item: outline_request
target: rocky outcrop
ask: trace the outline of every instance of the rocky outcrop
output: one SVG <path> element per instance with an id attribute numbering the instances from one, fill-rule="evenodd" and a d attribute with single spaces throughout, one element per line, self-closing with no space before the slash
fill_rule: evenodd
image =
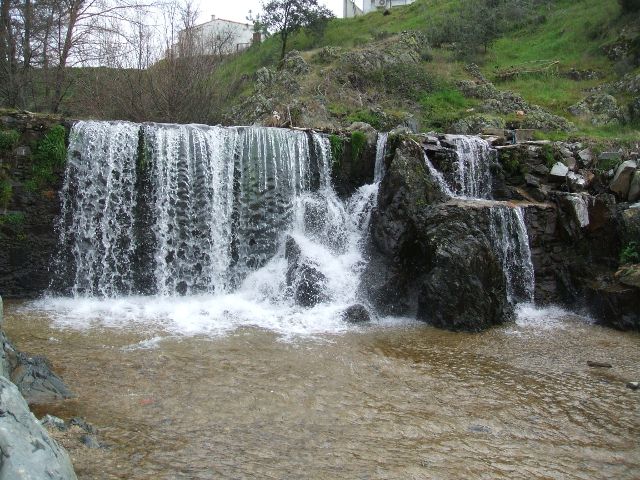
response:
<path id="1" fill-rule="evenodd" d="M 569 108 L 568 111 L 572 114 L 587 120 L 594 125 L 602 126 L 605 125 L 613 125 L 625 122 L 625 113 L 623 109 L 619 107 L 615 97 L 606 93 L 594 93 Z"/>
<path id="2" fill-rule="evenodd" d="M 363 275 L 363 287 L 378 311 L 390 314 L 416 314 L 418 318 L 439 327 L 454 330 L 477 331 L 512 319 L 512 310 L 507 300 L 505 280 L 500 262 L 493 250 L 490 235 L 490 206 L 482 202 L 470 202 L 460 203 L 448 200 L 427 170 L 423 147 L 408 139 L 398 147 L 381 184 L 378 199 L 378 209 L 372 221 L 372 259 Z"/>
<path id="3" fill-rule="evenodd" d="M 4 377 L 0 377 L 0 455 L 2 459 L 0 463 L 0 478 L 15 480 L 66 480 L 77 479 L 67 453 L 48 434 L 29 410 L 27 404 L 20 394 L 16 386 Z"/>
<path id="4" fill-rule="evenodd" d="M 22 355 L 11 344 L 2 330 L 2 300 L 0 296 L 0 478 L 10 480 L 71 480 L 76 478 L 68 454 L 52 439 L 30 411 L 23 395 L 16 385 L 9 380 L 16 371 L 16 358 L 20 359 Z M 43 377 L 59 379 L 47 369 L 40 372 Z M 67 388 L 60 382 L 63 389 Z"/>

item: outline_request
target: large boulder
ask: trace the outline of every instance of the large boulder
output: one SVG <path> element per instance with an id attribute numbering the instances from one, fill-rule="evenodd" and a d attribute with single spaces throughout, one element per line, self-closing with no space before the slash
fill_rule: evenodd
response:
<path id="1" fill-rule="evenodd" d="M 455 330 L 477 331 L 512 319 L 512 309 L 506 298 L 506 283 L 500 261 L 493 249 L 491 235 L 491 202 L 461 202 L 449 201 L 429 174 L 422 148 L 414 142 L 406 141 L 398 148 L 381 184 L 378 197 L 378 208 L 372 219 L 372 257 L 362 277 L 364 290 L 375 307 L 384 314 L 416 314 L 418 318 L 439 327 Z"/>
<path id="2" fill-rule="evenodd" d="M 29 410 L 27 404 L 20 394 L 16 386 L 4 377 L 0 377 L 0 478 L 9 480 L 72 480 L 76 478 L 71 462 L 67 454 L 48 434 Z"/>
<path id="3" fill-rule="evenodd" d="M 588 285 L 586 298 L 589 307 L 601 324 L 622 330 L 631 330 L 640 331 L 640 289 L 636 286 L 623 283 L 616 279 L 609 276 L 604 276 L 596 279 Z"/>
<path id="4" fill-rule="evenodd" d="M 606 93 L 594 93 L 569 108 L 569 112 L 579 117 L 587 119 L 594 125 L 608 125 L 617 124 L 625 120 L 624 112 L 618 105 L 617 101 L 613 96 Z"/>
<path id="5" fill-rule="evenodd" d="M 417 317 L 437 327 L 453 330 L 478 331 L 513 319 L 513 309 L 507 299 L 507 285 L 501 262 L 495 250 L 495 240 L 491 235 L 491 205 L 469 202 L 451 202 L 430 207 L 423 218 L 421 241 L 425 243 L 423 262 L 426 273 L 419 281 Z"/>
<path id="6" fill-rule="evenodd" d="M 640 198 L 640 170 L 636 170 L 633 174 L 630 182 L 630 186 L 628 196 L 628 201 L 631 203 L 637 202 Z"/>
<path id="7" fill-rule="evenodd" d="M 617 169 L 613 179 L 609 186 L 610 190 L 615 193 L 621 198 L 626 200 L 628 196 L 632 178 L 636 170 L 637 166 L 636 162 L 632 160 L 629 160 L 622 163 Z"/>

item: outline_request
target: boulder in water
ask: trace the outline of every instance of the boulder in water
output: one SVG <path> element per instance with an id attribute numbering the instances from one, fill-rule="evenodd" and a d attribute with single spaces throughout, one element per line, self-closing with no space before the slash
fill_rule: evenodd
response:
<path id="1" fill-rule="evenodd" d="M 3 377 L 0 377 L 0 409 L 2 413 L 0 417 L 0 453 L 2 457 L 0 464 L 0 478 L 15 480 L 25 479 L 34 480 L 76 480 L 71 462 L 67 454 L 55 440 L 51 439 L 46 431 L 29 410 L 27 404 L 20 394 L 16 386 Z"/>
<path id="2" fill-rule="evenodd" d="M 296 304 L 306 307 L 312 307 L 321 302 L 326 300 L 325 287 L 327 279 L 316 267 L 303 256 L 301 248 L 293 237 L 288 236 L 285 243 L 285 258 L 287 259 L 288 265 L 286 276 L 286 282 L 291 291 Z"/>
<path id="3" fill-rule="evenodd" d="M 73 394 L 64 383 L 56 374 L 52 372 L 51 367 L 47 359 L 42 356 L 29 356 L 23 353 L 17 353 L 17 366 L 11 371 L 11 379 L 19 389 L 22 394 L 29 403 L 47 403 L 62 399 L 71 398 Z"/>
<path id="4" fill-rule="evenodd" d="M 369 313 L 367 309 L 361 304 L 354 304 L 343 311 L 342 315 L 342 319 L 346 322 L 356 324 L 369 322 L 371 318 Z"/>

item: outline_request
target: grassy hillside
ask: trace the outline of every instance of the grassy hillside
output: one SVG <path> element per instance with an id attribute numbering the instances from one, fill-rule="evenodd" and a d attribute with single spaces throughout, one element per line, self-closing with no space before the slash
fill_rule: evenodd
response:
<path id="1" fill-rule="evenodd" d="M 337 19 L 330 22 L 321 36 L 300 32 L 292 38 L 289 48 L 299 50 L 312 69 L 301 81 L 297 99 L 304 104 L 315 102 L 343 124 L 361 115 L 366 118 L 368 104 L 375 104 L 374 112 L 383 109 L 392 118 L 408 114 L 418 119 L 422 129 L 445 129 L 458 119 L 476 113 L 478 98 L 466 97 L 457 86 L 457 81 L 470 78 L 464 67 L 469 62 L 477 62 L 483 74 L 501 90 L 513 92 L 522 96 L 525 101 L 539 106 L 553 114 L 564 116 L 578 127 L 573 134 L 603 137 L 638 138 L 638 124 L 633 122 L 622 125 L 594 126 L 590 121 L 571 115 L 566 109 L 585 97 L 590 89 L 616 80 L 625 74 L 639 74 L 640 70 L 625 60 L 611 59 L 605 54 L 606 46 L 615 44 L 622 37 L 637 38 L 640 22 L 638 16 L 622 15 L 617 0 L 560 0 L 544 2 L 507 30 L 485 50 L 479 46 L 467 48 L 462 56 L 458 46 L 437 41 L 449 21 L 460 13 L 464 0 L 419 0 L 410 6 L 395 8 L 388 17 L 379 12 L 352 19 Z M 318 61 L 319 53 L 326 47 L 338 47 L 342 53 L 387 47 L 393 43 L 396 34 L 408 30 L 419 32 L 430 46 L 421 48 L 422 61 L 410 71 L 408 77 L 424 75 L 428 88 L 408 96 L 382 90 L 389 84 L 389 77 L 383 75 L 384 85 L 368 82 L 365 86 L 346 91 L 340 69 L 345 69 L 345 62 L 340 60 Z M 278 63 L 279 42 L 274 37 L 242 54 L 229 60 L 215 73 L 212 83 L 221 86 L 227 105 L 237 105 L 255 93 L 253 80 L 256 70 L 264 66 L 275 69 Z M 614 94 L 623 108 L 631 97 L 623 92 Z M 592 73 L 574 80 L 567 75 L 570 70 Z M 522 72 L 504 81 L 499 80 L 508 71 Z M 512 114 L 502 113 L 497 115 L 508 121 L 514 119 Z M 553 64 L 548 70 L 536 71 L 539 66 Z M 360 101 L 350 101 L 359 95 Z"/>

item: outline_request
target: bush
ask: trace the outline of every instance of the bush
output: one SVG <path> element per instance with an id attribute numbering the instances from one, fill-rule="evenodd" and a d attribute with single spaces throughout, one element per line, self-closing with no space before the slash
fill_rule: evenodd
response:
<path id="1" fill-rule="evenodd" d="M 34 162 L 32 170 L 32 178 L 25 183 L 25 187 L 30 190 L 34 191 L 49 183 L 53 182 L 55 178 L 54 172 L 65 164 L 67 152 L 65 141 L 66 132 L 63 126 L 57 125 L 52 127 L 43 139 L 38 142 L 34 150 L 33 158 Z"/>
<path id="2" fill-rule="evenodd" d="M 358 131 L 353 131 L 351 137 L 351 156 L 354 161 L 358 160 L 363 152 L 367 142 L 367 138 L 365 133 Z"/>
<path id="3" fill-rule="evenodd" d="M 337 135 L 333 134 L 329 136 L 329 138 L 331 149 L 332 158 L 334 163 L 340 163 L 342 159 L 344 139 Z"/>
<path id="4" fill-rule="evenodd" d="M 640 11 L 640 0 L 619 0 L 619 2 L 622 8 L 623 13 L 636 12 Z"/>
<path id="5" fill-rule="evenodd" d="M 8 130 L 6 131 L 0 131 L 0 151 L 7 151 L 13 149 L 17 145 L 20 135 L 17 131 L 13 130 Z"/>
<path id="6" fill-rule="evenodd" d="M 622 250 L 620 254 L 620 264 L 629 264 L 640 263 L 640 244 L 634 241 L 625 246 Z"/>

